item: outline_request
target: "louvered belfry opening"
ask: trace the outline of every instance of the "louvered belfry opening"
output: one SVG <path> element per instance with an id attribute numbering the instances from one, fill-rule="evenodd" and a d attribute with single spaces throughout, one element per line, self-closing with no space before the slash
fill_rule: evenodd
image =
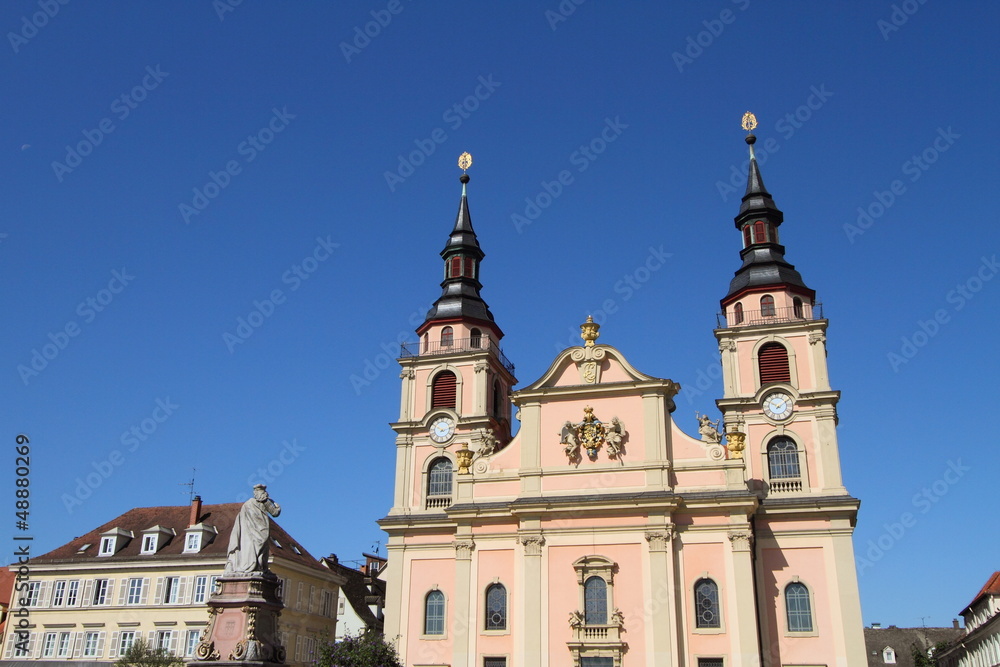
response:
<path id="1" fill-rule="evenodd" d="M 450 371 L 443 371 L 434 378 L 432 386 L 432 407 L 437 408 L 444 407 L 453 409 L 456 405 L 456 393 L 457 383 L 455 374 Z"/>
<path id="2" fill-rule="evenodd" d="M 761 385 L 777 382 L 790 382 L 790 374 L 788 356 L 786 348 L 778 343 L 768 343 L 760 348 L 758 356 Z"/>

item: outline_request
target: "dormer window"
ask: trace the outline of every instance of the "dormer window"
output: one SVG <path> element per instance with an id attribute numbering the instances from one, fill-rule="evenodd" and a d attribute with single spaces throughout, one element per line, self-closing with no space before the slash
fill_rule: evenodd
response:
<path id="1" fill-rule="evenodd" d="M 184 553 L 195 553 L 201 550 L 201 532 L 191 532 L 186 535 Z"/>
<path id="2" fill-rule="evenodd" d="M 895 652 L 893 648 L 888 646 L 883 649 L 883 660 L 885 664 L 896 664 L 896 656 Z"/>
<path id="3" fill-rule="evenodd" d="M 185 532 L 183 553 L 199 553 L 202 548 L 210 543 L 218 532 L 214 526 L 206 525 L 203 523 L 198 523 L 187 528 Z"/>
<path id="4" fill-rule="evenodd" d="M 113 555 L 115 552 L 116 537 L 112 537 L 103 537 L 101 541 L 99 555 L 102 556 L 106 556 Z"/>
<path id="5" fill-rule="evenodd" d="M 156 552 L 157 542 L 157 535 L 153 534 L 149 534 L 145 536 L 144 534 L 141 552 L 143 554 L 151 554 Z"/>
<path id="6" fill-rule="evenodd" d="M 142 555 L 150 555 L 154 554 L 168 543 L 175 534 L 175 530 L 159 525 L 155 525 L 142 531 L 143 536 L 140 553 Z"/>
<path id="7" fill-rule="evenodd" d="M 114 528 L 101 534 L 101 539 L 99 547 L 98 556 L 101 557 L 112 556 L 126 546 L 133 536 L 133 533 L 124 530 L 120 528 Z"/>

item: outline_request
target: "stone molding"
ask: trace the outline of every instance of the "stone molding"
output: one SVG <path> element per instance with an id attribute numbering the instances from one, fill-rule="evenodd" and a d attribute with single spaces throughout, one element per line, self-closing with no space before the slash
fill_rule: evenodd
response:
<path id="1" fill-rule="evenodd" d="M 475 541 L 471 540 L 456 540 L 453 544 L 455 551 L 455 556 L 457 560 L 471 560 L 473 551 L 475 547 Z"/>
<path id="2" fill-rule="evenodd" d="M 729 531 L 728 536 L 734 552 L 747 552 L 751 551 L 751 547 L 753 540 L 753 535 L 748 531 Z"/>
<path id="3" fill-rule="evenodd" d="M 545 543 L 544 537 L 540 535 L 519 535 L 517 539 L 518 543 L 524 546 L 525 554 L 527 556 L 542 556 L 542 548 Z"/>

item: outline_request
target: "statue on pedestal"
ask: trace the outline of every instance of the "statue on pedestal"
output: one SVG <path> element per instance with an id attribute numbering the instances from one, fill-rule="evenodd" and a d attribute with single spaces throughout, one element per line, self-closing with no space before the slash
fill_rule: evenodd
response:
<path id="1" fill-rule="evenodd" d="M 244 503 L 235 521 L 228 546 L 228 559 L 223 576 L 246 575 L 268 572 L 270 524 L 269 516 L 276 517 L 280 515 L 280 507 L 270 499 L 265 486 L 259 484 L 254 487 L 254 496 Z"/>

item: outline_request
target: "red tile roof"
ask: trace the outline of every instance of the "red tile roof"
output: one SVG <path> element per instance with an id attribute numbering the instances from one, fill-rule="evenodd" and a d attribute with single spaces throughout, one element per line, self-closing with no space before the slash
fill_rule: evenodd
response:
<path id="1" fill-rule="evenodd" d="M 197 553 L 183 553 L 185 529 L 189 527 L 191 505 L 136 508 L 45 554 L 31 559 L 33 563 L 90 562 L 156 561 L 194 559 L 208 557 L 226 558 L 230 533 L 242 503 L 203 505 L 198 521 L 207 526 L 214 526 L 219 533 L 213 537 L 208 534 L 204 539 L 212 539 Z M 276 522 L 271 521 L 270 537 L 280 544 L 280 549 L 272 542 L 270 549 L 272 558 L 298 563 L 325 573 L 329 572 L 283 529 Z M 142 531 L 157 525 L 173 530 L 176 534 L 154 554 L 141 555 Z M 113 556 L 98 556 L 101 534 L 117 528 L 132 532 L 133 538 Z M 85 544 L 91 545 L 82 554 L 78 550 Z"/>
<path id="2" fill-rule="evenodd" d="M 1000 595 L 1000 571 L 998 571 L 993 573 L 984 586 L 966 608 L 962 610 L 961 614 L 965 614 L 967 612 L 984 597 L 988 595 Z"/>

